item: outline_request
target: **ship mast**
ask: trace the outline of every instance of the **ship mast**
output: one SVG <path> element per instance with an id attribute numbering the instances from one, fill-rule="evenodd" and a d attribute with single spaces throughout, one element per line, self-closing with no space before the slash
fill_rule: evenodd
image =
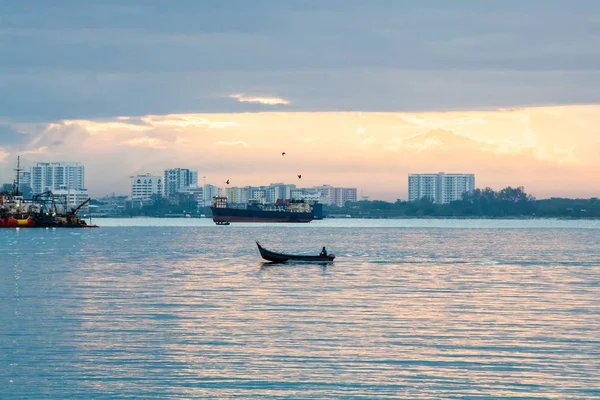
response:
<path id="1" fill-rule="evenodd" d="M 19 194 L 20 179 L 20 175 L 23 170 L 23 169 L 20 168 L 20 156 L 18 156 L 17 161 L 17 167 L 14 171 L 16 172 L 16 180 L 14 192 L 15 192 L 15 196 L 18 196 Z"/>

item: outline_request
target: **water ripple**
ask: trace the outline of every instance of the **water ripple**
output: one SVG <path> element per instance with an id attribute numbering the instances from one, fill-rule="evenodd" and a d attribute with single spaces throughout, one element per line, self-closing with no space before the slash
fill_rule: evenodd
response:
<path id="1" fill-rule="evenodd" d="M 90 231 L 44 230 L 0 231 L 0 322 L 1 398 L 241 398 L 559 398 L 588 399 L 600 397 L 600 237 L 596 229 L 556 228 L 465 228 L 462 221 L 453 229 L 441 227 L 356 226 L 356 221 L 304 228 L 293 226 L 216 226 L 108 227 Z M 315 253 L 324 245 L 339 257 L 330 265 L 274 265 L 261 262 L 253 240 L 260 239 L 268 248 Z"/>

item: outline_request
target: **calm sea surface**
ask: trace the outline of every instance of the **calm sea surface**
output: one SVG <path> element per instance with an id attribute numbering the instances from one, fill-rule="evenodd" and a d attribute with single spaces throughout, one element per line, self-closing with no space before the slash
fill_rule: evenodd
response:
<path id="1" fill-rule="evenodd" d="M 215 226 L 209 220 L 97 219 L 100 229 L 78 230 L 42 229 L 0 230 L 0 399 L 165 398 L 381 399 L 386 398 L 515 398 L 600 399 L 600 221 L 507 220 L 331 220 L 299 225 L 275 224 Z M 298 264 L 274 265 L 262 263 L 255 245 L 257 239 L 268 249 L 317 254 L 323 245 L 338 257 L 329 265 Z"/>

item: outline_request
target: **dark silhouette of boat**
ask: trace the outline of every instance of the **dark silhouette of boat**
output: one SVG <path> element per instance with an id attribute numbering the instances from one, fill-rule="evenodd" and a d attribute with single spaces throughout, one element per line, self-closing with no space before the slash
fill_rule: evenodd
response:
<path id="1" fill-rule="evenodd" d="M 274 263 L 282 263 L 288 261 L 316 262 L 320 263 L 333 261 L 335 258 L 335 254 L 319 255 L 294 255 L 274 252 L 266 249 L 260 245 L 259 241 L 256 241 L 260 254 L 263 259 L 270 261 Z"/>

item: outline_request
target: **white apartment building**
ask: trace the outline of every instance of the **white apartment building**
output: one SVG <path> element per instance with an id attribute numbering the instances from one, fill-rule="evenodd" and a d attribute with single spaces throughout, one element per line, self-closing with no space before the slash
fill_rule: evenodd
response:
<path id="1" fill-rule="evenodd" d="M 30 168 L 30 172 L 29 177 L 31 189 L 33 194 L 38 194 L 47 191 L 55 191 L 64 188 L 75 190 L 79 190 L 84 189 L 85 185 L 84 176 L 84 166 L 77 162 L 39 162 L 34 164 Z"/>
<path id="2" fill-rule="evenodd" d="M 291 199 L 291 191 L 296 189 L 296 185 L 292 184 L 278 183 L 271 183 L 266 189 L 265 195 L 266 193 L 265 201 L 268 203 L 274 203 L 278 200 L 287 200 Z"/>
<path id="3" fill-rule="evenodd" d="M 136 175 L 131 177 L 131 199 L 134 200 L 149 201 L 153 195 L 157 194 L 162 195 L 163 191 L 163 181 L 161 176 L 155 176 L 148 173 L 143 175 Z"/>
<path id="4" fill-rule="evenodd" d="M 463 193 L 472 193 L 475 189 L 475 178 L 474 174 L 446 174 L 442 172 L 435 174 L 410 174 L 408 178 L 408 193 L 409 201 L 415 201 L 424 198 L 428 198 L 433 202 L 437 204 L 446 204 L 462 198 Z"/>
<path id="5" fill-rule="evenodd" d="M 290 191 L 290 199 L 295 200 L 299 200 L 303 199 L 306 195 L 305 194 L 305 189 L 294 189 Z"/>
<path id="6" fill-rule="evenodd" d="M 169 169 L 164 171 L 164 179 L 163 183 L 164 189 L 164 193 L 165 197 L 169 197 L 178 193 L 181 189 L 192 186 L 197 186 L 198 182 L 198 172 L 187 169 L 179 168 L 175 168 L 173 169 Z"/>
<path id="7" fill-rule="evenodd" d="M 330 205 L 335 204 L 335 188 L 329 184 L 325 184 L 325 185 L 314 187 L 310 190 L 313 193 L 319 193 L 320 200 L 318 201 L 323 204 Z"/>
<path id="8" fill-rule="evenodd" d="M 206 206 L 210 206 L 214 197 L 219 196 L 220 192 L 220 188 L 214 185 L 209 184 L 205 184 L 203 187 L 203 193 L 204 205 Z M 202 206 L 202 204 L 199 205 Z"/>
<path id="9" fill-rule="evenodd" d="M 344 207 L 347 201 L 353 202 L 357 202 L 357 188 L 335 188 L 334 193 L 335 205 L 339 207 Z"/>
<path id="10" fill-rule="evenodd" d="M 81 189 L 79 190 L 75 189 L 59 188 L 52 191 L 54 195 L 61 196 L 65 196 L 66 200 L 67 208 L 67 212 L 83 203 L 89 198 L 89 194 L 87 189 Z M 87 204 L 79 210 L 79 215 L 86 215 L 89 211 L 89 204 Z"/>
<path id="11" fill-rule="evenodd" d="M 262 189 L 253 189 L 251 195 L 250 197 L 249 195 L 249 200 L 252 200 L 260 202 L 264 202 L 265 200 L 266 194 L 266 190 Z"/>

